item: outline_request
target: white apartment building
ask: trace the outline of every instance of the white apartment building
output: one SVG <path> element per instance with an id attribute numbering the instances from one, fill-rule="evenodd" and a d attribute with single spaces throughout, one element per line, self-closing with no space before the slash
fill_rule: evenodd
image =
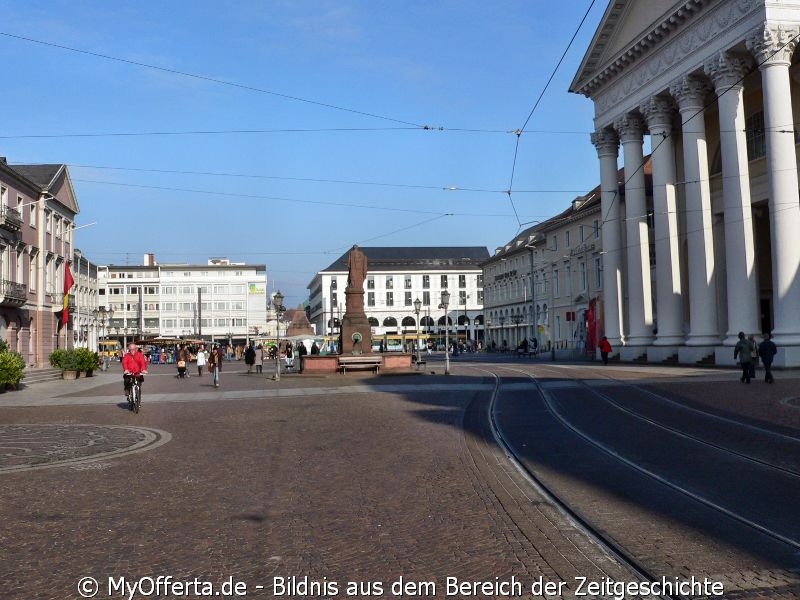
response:
<path id="1" fill-rule="evenodd" d="M 435 339 L 445 335 L 446 322 L 451 336 L 457 335 L 462 340 L 483 340 L 483 277 L 480 265 L 489 255 L 486 247 L 361 247 L 368 260 L 368 272 L 364 287 L 365 312 L 371 324 L 374 339 L 384 336 L 410 336 L 419 331 L 422 336 Z M 308 286 L 310 293 L 310 320 L 318 332 L 328 335 L 336 335 L 345 310 L 345 291 L 348 273 L 348 251 L 328 267 L 317 273 Z M 444 309 L 440 308 L 442 290 L 447 290 L 450 294 L 447 321 Z M 420 299 L 420 313 L 416 315 L 414 302 Z"/>
<path id="2" fill-rule="evenodd" d="M 147 254 L 141 266 L 113 265 L 98 267 L 99 303 L 114 312 L 106 328 L 106 334 L 126 342 L 131 338 L 174 337 L 243 343 L 267 330 L 267 286 L 266 265 L 234 263 L 224 258 L 211 258 L 205 265 L 175 264 L 157 264 L 153 255 Z"/>
<path id="3" fill-rule="evenodd" d="M 74 249 L 71 270 L 74 280 L 74 285 L 70 293 L 70 319 L 72 323 L 72 344 L 76 347 L 83 347 L 97 350 L 99 339 L 103 334 L 96 312 L 98 305 L 98 282 L 97 278 L 98 266 L 85 257 L 79 249 Z"/>

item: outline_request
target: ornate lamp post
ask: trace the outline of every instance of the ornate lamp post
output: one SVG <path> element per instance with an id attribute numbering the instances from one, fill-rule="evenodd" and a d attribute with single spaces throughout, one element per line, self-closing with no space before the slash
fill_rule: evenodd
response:
<path id="1" fill-rule="evenodd" d="M 441 305 L 445 312 L 445 330 L 446 334 L 445 347 L 445 375 L 450 375 L 449 352 L 449 336 L 448 313 L 450 294 L 446 289 L 441 292 Z"/>
<path id="2" fill-rule="evenodd" d="M 278 290 L 273 297 L 273 305 L 276 315 L 276 368 L 275 381 L 280 381 L 280 323 L 282 316 L 286 309 L 283 305 L 284 296 Z"/>
<path id="3" fill-rule="evenodd" d="M 519 326 L 523 320 L 523 316 L 519 314 L 512 314 L 511 319 L 512 323 L 516 326 L 514 333 L 515 343 L 517 344 L 520 342 L 515 338 L 519 338 Z"/>
<path id="4" fill-rule="evenodd" d="M 492 324 L 492 321 L 490 317 L 486 317 L 484 321 L 484 343 L 486 347 L 486 352 L 491 351 L 490 338 L 490 328 Z"/>
<path id="5" fill-rule="evenodd" d="M 417 333 L 415 345 L 415 354 L 419 355 L 420 345 L 420 329 L 419 316 L 421 311 L 421 307 L 422 303 L 418 297 L 413 304 L 414 308 L 414 312 L 416 316 L 416 333 Z"/>
<path id="6" fill-rule="evenodd" d="M 500 328 L 501 338 L 503 335 L 503 333 L 505 318 L 504 316 L 500 316 L 499 319 Z"/>

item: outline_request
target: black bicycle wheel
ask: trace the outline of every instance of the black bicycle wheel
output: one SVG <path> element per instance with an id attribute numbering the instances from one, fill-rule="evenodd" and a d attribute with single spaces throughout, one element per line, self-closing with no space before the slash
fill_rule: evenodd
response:
<path id="1" fill-rule="evenodd" d="M 133 403 L 133 407 L 134 413 L 138 413 L 140 408 L 141 398 L 141 391 L 139 385 L 135 384 L 132 389 L 134 399 Z"/>

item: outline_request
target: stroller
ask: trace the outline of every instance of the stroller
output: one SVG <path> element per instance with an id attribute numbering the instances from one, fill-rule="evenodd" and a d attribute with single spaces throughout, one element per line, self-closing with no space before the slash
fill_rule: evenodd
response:
<path id="1" fill-rule="evenodd" d="M 187 372 L 186 361 L 180 359 L 177 363 L 178 374 L 178 378 L 186 378 L 187 376 Z"/>

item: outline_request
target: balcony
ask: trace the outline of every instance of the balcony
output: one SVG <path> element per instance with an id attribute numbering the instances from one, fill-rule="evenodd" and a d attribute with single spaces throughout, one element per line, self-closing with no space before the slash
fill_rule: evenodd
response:
<path id="1" fill-rule="evenodd" d="M 19 283 L 7 280 L 0 280 L 0 306 L 11 307 L 21 307 L 27 302 L 27 286 Z"/>
<path id="2" fill-rule="evenodd" d="M 22 216 L 17 209 L 7 206 L 0 206 L 0 226 L 8 230 L 16 232 L 21 229 L 23 222 Z"/>

